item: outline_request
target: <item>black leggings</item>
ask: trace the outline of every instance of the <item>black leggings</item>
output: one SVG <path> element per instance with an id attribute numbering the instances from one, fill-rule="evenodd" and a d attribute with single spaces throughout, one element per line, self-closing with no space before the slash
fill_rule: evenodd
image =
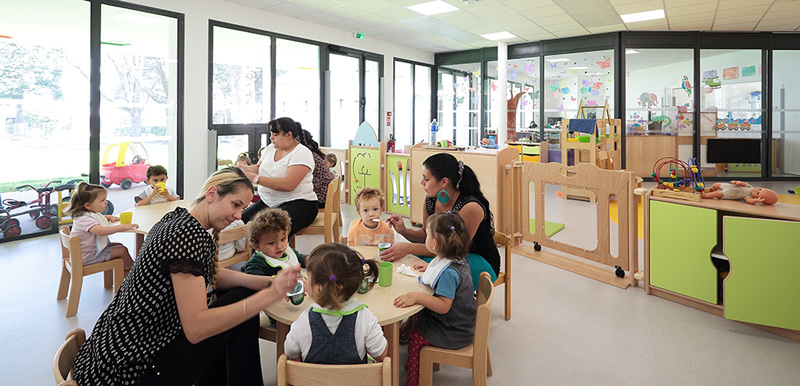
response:
<path id="1" fill-rule="evenodd" d="M 278 208 L 285 210 L 288 214 L 291 220 L 291 229 L 288 236 L 289 238 L 312 223 L 317 216 L 319 207 L 316 201 L 311 201 L 299 199 L 279 204 Z M 260 200 L 242 213 L 242 222 L 247 223 L 260 211 L 269 207 L 262 201 Z"/>
<path id="2" fill-rule="evenodd" d="M 263 385 L 258 334 L 260 322 L 257 316 L 224 332 L 195 344 L 190 343 L 182 332 L 158 354 L 153 365 L 152 371 L 141 380 L 140 384 L 153 385 Z M 210 305 L 209 308 L 219 307 L 236 302 L 250 295 L 255 291 L 241 287 L 237 287 L 226 292 Z"/>

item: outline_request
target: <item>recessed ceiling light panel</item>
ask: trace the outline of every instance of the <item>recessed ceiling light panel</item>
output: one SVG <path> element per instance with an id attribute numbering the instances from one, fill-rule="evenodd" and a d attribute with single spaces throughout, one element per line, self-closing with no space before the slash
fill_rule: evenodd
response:
<path id="1" fill-rule="evenodd" d="M 504 31 L 500 32 L 480 35 L 482 37 L 486 39 L 495 41 L 511 39 L 516 38 L 517 36 L 507 31 Z"/>
<path id="2" fill-rule="evenodd" d="M 407 8 L 414 11 L 427 16 L 444 13 L 450 12 L 459 10 L 458 8 L 450 4 L 440 0 L 436 0 L 428 2 L 409 6 Z"/>
<path id="3" fill-rule="evenodd" d="M 665 14 L 663 9 L 659 9 L 657 10 L 627 14 L 620 15 L 624 23 L 628 24 L 629 23 L 660 19 L 665 19 Z"/>

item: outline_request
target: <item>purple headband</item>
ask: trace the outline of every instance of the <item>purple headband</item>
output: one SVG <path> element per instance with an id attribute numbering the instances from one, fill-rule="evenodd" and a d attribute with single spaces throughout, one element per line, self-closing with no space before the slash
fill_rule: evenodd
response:
<path id="1" fill-rule="evenodd" d="M 335 275 L 330 275 L 329 277 L 329 281 L 336 281 L 337 279 Z"/>

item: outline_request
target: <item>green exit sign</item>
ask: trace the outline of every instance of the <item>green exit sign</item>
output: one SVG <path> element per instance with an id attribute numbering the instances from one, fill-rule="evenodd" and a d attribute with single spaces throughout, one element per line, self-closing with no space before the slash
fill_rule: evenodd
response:
<path id="1" fill-rule="evenodd" d="M 358 32 L 354 34 L 354 36 L 356 39 L 363 40 L 364 38 L 364 34 L 362 33 L 358 33 Z"/>

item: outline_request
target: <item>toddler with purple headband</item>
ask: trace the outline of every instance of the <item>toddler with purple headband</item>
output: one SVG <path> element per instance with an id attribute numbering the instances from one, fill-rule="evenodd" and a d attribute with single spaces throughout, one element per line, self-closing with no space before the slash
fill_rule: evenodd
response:
<path id="1" fill-rule="evenodd" d="M 291 360 L 300 358 L 305 363 L 330 364 L 352 364 L 367 363 L 367 354 L 379 362 L 386 356 L 388 345 L 377 319 L 364 304 L 351 298 L 366 277 L 372 284 L 377 279 L 378 271 L 376 261 L 366 260 L 357 252 L 342 244 L 328 243 L 316 247 L 306 258 L 307 274 L 305 288 L 308 296 L 314 301 L 308 309 L 304 311 L 292 325 L 285 342 L 284 351 Z"/>

